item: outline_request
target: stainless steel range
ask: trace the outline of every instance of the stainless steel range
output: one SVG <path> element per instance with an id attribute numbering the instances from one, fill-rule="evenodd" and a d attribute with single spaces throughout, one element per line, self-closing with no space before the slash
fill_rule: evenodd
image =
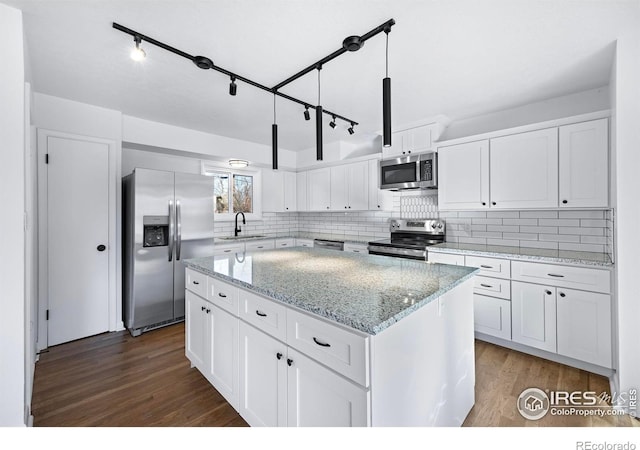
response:
<path id="1" fill-rule="evenodd" d="M 428 219 L 391 219 L 390 224 L 391 239 L 372 241 L 368 243 L 369 254 L 381 255 L 411 259 L 426 260 L 427 252 L 427 247 L 433 245 L 441 243 L 445 241 L 445 221 Z"/>

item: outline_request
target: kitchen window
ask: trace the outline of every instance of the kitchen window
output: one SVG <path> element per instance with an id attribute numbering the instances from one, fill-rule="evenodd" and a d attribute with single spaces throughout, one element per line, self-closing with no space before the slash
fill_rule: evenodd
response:
<path id="1" fill-rule="evenodd" d="M 220 221 L 227 221 L 234 220 L 236 213 L 241 212 L 245 214 L 247 220 L 252 219 L 261 219 L 261 210 L 260 171 L 236 170 L 230 170 L 229 168 L 206 163 L 202 163 L 202 174 L 213 177 L 214 181 L 213 197 L 214 203 L 215 220 Z"/>

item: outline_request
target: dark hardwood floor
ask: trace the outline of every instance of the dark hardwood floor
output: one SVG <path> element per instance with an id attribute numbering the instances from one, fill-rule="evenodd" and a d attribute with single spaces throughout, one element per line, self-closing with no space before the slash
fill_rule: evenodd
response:
<path id="1" fill-rule="evenodd" d="M 32 405 L 35 427 L 153 427 L 164 426 L 181 427 L 200 426 L 207 427 L 222 426 L 239 427 L 248 425 L 196 369 L 191 369 L 184 352 L 184 324 L 178 324 L 146 333 L 134 339 L 126 331 L 104 334 L 52 347 L 41 355 L 36 367 Z M 465 422 L 466 426 L 639 426 L 639 422 L 627 416 L 598 418 L 574 416 L 556 417 L 548 415 L 540 421 L 526 421 L 516 410 L 516 399 L 524 388 L 609 391 L 608 380 L 603 377 L 476 340 L 476 403 Z"/>

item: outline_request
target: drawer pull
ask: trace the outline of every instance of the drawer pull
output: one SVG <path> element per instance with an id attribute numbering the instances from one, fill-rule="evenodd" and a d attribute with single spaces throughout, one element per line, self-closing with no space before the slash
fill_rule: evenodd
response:
<path id="1" fill-rule="evenodd" d="M 232 251 L 229 249 L 228 250 L 224 250 L 224 252 L 228 252 L 227 253 Z"/>
<path id="2" fill-rule="evenodd" d="M 549 273 L 546 275 L 553 277 L 559 278 L 563 278 L 565 276 L 563 275 L 551 273 Z"/>
<path id="3" fill-rule="evenodd" d="M 199 285 L 199 282 L 194 280 L 192 283 L 195 285 Z"/>
<path id="4" fill-rule="evenodd" d="M 494 286 L 482 283 L 481 284 L 480 286 L 486 288 L 491 288 Z"/>
<path id="5" fill-rule="evenodd" d="M 256 310 L 256 314 L 261 317 L 267 317 L 267 314 L 264 313 L 258 310 Z"/>
<path id="6" fill-rule="evenodd" d="M 293 362 L 293 360 L 289 358 L 288 357 L 287 362 L 288 366 L 292 366 Z"/>
<path id="7" fill-rule="evenodd" d="M 329 347 L 332 346 L 328 343 L 327 343 L 320 341 L 315 337 L 313 337 L 313 341 L 318 345 L 324 347 Z"/>
<path id="8" fill-rule="evenodd" d="M 219 297 L 226 298 L 227 296 L 227 295 L 223 293 L 219 293 L 219 295 L 218 293 Z"/>
<path id="9" fill-rule="evenodd" d="M 279 352 L 276 354 L 277 359 L 280 360 L 282 358 L 283 354 Z"/>
<path id="10" fill-rule="evenodd" d="M 493 266 L 485 265 L 480 265 L 480 268 L 491 269 L 493 269 Z"/>
<path id="11" fill-rule="evenodd" d="M 211 310 L 207 308 L 206 311 L 207 314 L 209 314 Z"/>
<path id="12" fill-rule="evenodd" d="M 565 293 L 561 292 L 559 293 L 560 297 L 564 297 L 563 298 L 567 295 Z"/>
<path id="13" fill-rule="evenodd" d="M 206 308 L 203 306 L 201 306 L 201 311 L 205 311 Z"/>
<path id="14" fill-rule="evenodd" d="M 353 250 L 353 252 L 358 253 L 361 251 L 359 250 Z"/>
<path id="15" fill-rule="evenodd" d="M 256 248 L 260 249 L 264 248 L 264 246 L 259 246 Z"/>
<path id="16" fill-rule="evenodd" d="M 549 290 L 547 290 L 544 292 L 548 295 L 550 295 L 553 293 Z"/>

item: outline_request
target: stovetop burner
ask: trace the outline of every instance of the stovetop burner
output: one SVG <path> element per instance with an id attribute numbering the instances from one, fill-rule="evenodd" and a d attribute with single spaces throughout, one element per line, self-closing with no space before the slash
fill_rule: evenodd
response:
<path id="1" fill-rule="evenodd" d="M 444 242 L 445 238 L 445 225 L 443 221 L 428 219 L 392 219 L 390 223 L 391 238 L 383 240 L 369 242 L 369 253 L 383 255 L 415 259 L 426 259 L 426 247 Z"/>

